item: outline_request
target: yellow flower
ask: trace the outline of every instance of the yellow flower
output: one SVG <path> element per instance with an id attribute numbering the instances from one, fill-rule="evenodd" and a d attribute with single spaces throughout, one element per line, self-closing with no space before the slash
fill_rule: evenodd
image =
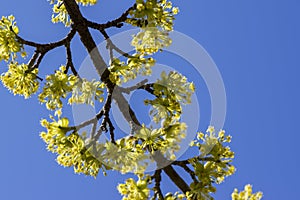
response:
<path id="1" fill-rule="evenodd" d="M 11 63 L 9 65 L 9 69 L 6 73 L 2 74 L 0 78 L 5 87 L 9 89 L 14 95 L 18 94 L 23 96 L 26 98 L 28 98 L 38 90 L 39 84 L 39 83 L 36 77 L 37 77 L 38 69 L 29 70 L 27 65 L 25 64 Z"/>

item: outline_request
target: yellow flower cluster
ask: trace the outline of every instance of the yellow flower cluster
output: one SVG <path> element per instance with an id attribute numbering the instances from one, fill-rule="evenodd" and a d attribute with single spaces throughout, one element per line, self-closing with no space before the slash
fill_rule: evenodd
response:
<path id="1" fill-rule="evenodd" d="M 168 75 L 164 72 L 161 73 L 161 79 L 158 79 L 154 85 L 154 93 L 157 98 L 153 100 L 146 100 L 145 103 L 146 105 L 150 104 L 153 107 L 149 114 L 153 116 L 154 122 L 158 123 L 163 121 L 163 126 L 167 126 L 174 121 L 179 121 L 182 109 L 181 104 L 187 104 L 191 103 L 191 96 L 194 92 L 194 84 L 187 81 L 187 78 L 177 72 L 172 71 Z"/>
<path id="2" fill-rule="evenodd" d="M 115 58 L 110 65 L 109 69 L 111 73 L 110 74 L 110 80 L 114 83 L 118 84 L 119 85 L 128 81 L 131 80 L 135 79 L 139 74 L 144 75 L 151 75 L 152 69 L 151 71 L 151 67 L 155 65 L 155 60 L 152 58 L 145 58 L 143 55 L 139 54 L 134 54 L 128 58 L 126 63 L 121 61 L 119 58 Z"/>
<path id="3" fill-rule="evenodd" d="M 52 11 L 53 9 L 52 19 L 51 19 L 53 23 L 57 23 L 60 22 L 64 24 L 66 26 L 70 26 L 72 22 L 64 5 L 62 0 L 51 0 L 50 3 L 50 4 L 54 4 L 53 5 Z M 83 6 L 94 5 L 97 3 L 97 0 L 76 0 L 77 4 L 82 4 Z"/>
<path id="4" fill-rule="evenodd" d="M 46 78 L 46 82 L 42 92 L 39 95 L 39 101 L 42 103 L 46 103 L 46 107 L 50 110 L 54 110 L 58 108 L 62 108 L 63 103 L 62 102 L 61 98 L 66 98 L 68 93 L 72 91 L 73 87 L 77 81 L 77 77 L 73 75 L 69 75 L 64 73 L 66 69 L 65 66 L 61 66 L 60 69 L 55 72 L 55 74 L 48 75 Z"/>
<path id="5" fill-rule="evenodd" d="M 232 200 L 260 200 L 263 196 L 262 192 L 252 193 L 252 186 L 248 184 L 244 187 L 244 191 L 242 191 L 239 193 L 237 189 L 235 189 L 231 196 L 232 196 Z"/>
<path id="6" fill-rule="evenodd" d="M 158 0 L 136 0 L 136 9 L 131 10 L 130 14 L 133 18 L 128 18 L 126 22 L 130 24 L 141 28 L 140 32 L 133 36 L 132 45 L 137 49 L 135 50 L 141 53 L 150 55 L 157 52 L 157 51 L 169 46 L 173 42 L 169 37 L 168 31 L 169 32 L 173 30 L 173 24 L 174 16 L 179 12 L 178 8 L 172 6 L 171 2 L 164 0 L 156 1 Z"/>
<path id="7" fill-rule="evenodd" d="M 88 104 L 94 106 L 94 100 L 99 100 L 97 101 L 103 102 L 104 99 L 102 95 L 104 92 L 103 93 L 103 88 L 105 87 L 104 83 L 100 83 L 99 81 L 94 81 L 96 80 L 89 81 L 85 79 L 79 79 L 75 85 L 73 87 L 72 92 L 72 96 L 69 98 L 68 103 L 71 104 L 77 103 L 78 104 Z"/>
<path id="8" fill-rule="evenodd" d="M 98 0 L 77 0 L 75 1 L 79 4 L 81 4 L 85 6 L 91 5 L 95 5 L 96 4 Z"/>
<path id="9" fill-rule="evenodd" d="M 123 196 L 122 200 L 147 200 L 150 194 L 150 190 L 148 187 L 148 185 L 150 181 L 151 180 L 149 176 L 144 177 L 146 178 L 139 178 L 138 182 L 131 178 L 127 179 L 124 184 L 119 184 L 118 187 L 119 192 L 123 195 Z"/>
<path id="10" fill-rule="evenodd" d="M 164 0 L 156 1 L 158 0 L 136 0 L 136 9 L 131 10 L 129 14 L 133 17 L 127 19 L 127 23 L 132 24 L 130 25 L 137 26 L 142 28 L 149 27 L 159 27 L 166 31 L 170 31 L 173 30 L 173 23 L 174 17 L 178 12 L 179 11 L 177 7 L 173 7 L 171 2 Z"/>
<path id="11" fill-rule="evenodd" d="M 152 27 L 148 28 L 145 28 L 141 29 L 141 31 L 134 36 L 132 41 L 131 44 L 135 47 L 136 51 L 146 55 L 151 55 L 164 48 L 170 46 L 172 42 L 171 38 L 169 38 L 169 33 L 166 31 L 161 31 L 156 27 L 150 28 Z"/>
<path id="12" fill-rule="evenodd" d="M 211 126 L 207 129 L 207 134 L 199 133 L 197 137 L 199 139 L 191 142 L 191 146 L 195 146 L 199 148 L 200 156 L 189 159 L 189 163 L 193 166 L 195 173 L 199 182 L 193 182 L 190 186 L 191 190 L 187 196 L 188 198 L 197 197 L 196 199 L 200 199 L 204 196 L 209 196 L 210 193 L 214 193 L 216 190 L 215 186 L 212 185 L 213 182 L 219 184 L 224 181 L 225 177 L 232 175 L 235 171 L 235 167 L 230 164 L 234 158 L 234 154 L 229 147 L 224 145 L 224 143 L 229 143 L 231 140 L 231 136 L 225 136 L 224 130 L 220 130 L 216 137 L 214 128 Z"/>
<path id="13" fill-rule="evenodd" d="M 144 172 L 148 164 L 147 161 L 148 157 L 145 153 L 145 152 L 140 146 L 135 143 L 136 140 L 132 137 L 125 137 L 127 138 L 123 138 L 116 141 L 116 145 L 110 142 L 105 143 L 103 152 L 99 159 L 100 159 L 108 166 L 115 170 L 119 171 L 123 174 L 131 172 L 137 174 L 145 173 Z"/>
<path id="14" fill-rule="evenodd" d="M 60 165 L 67 167 L 74 167 L 75 173 L 82 173 L 86 175 L 90 175 L 96 177 L 102 164 L 90 153 L 90 151 L 86 149 L 83 139 L 79 136 L 77 132 L 73 132 L 73 133 L 69 135 L 65 135 L 68 129 L 69 121 L 66 117 L 55 121 L 53 117 L 51 117 L 53 122 L 49 122 L 44 119 L 41 122 L 42 126 L 46 128 L 48 132 L 41 132 L 40 136 L 44 141 L 47 145 L 47 149 L 53 153 L 58 154 L 57 161 Z"/>
<path id="15" fill-rule="evenodd" d="M 59 22 L 63 23 L 66 27 L 71 25 L 72 22 L 64 5 L 62 2 L 62 0 L 57 0 L 57 1 L 53 6 L 52 11 L 53 9 L 53 12 L 51 20 L 53 23 L 57 23 Z"/>
<path id="16" fill-rule="evenodd" d="M 0 21 L 0 61 L 3 60 L 7 62 L 10 60 L 15 60 L 17 52 L 21 52 L 23 49 L 23 45 L 18 42 L 16 38 L 16 34 L 18 34 L 19 30 L 16 24 L 14 16 L 11 15 L 7 17 L 2 16 L 1 20 Z M 22 52 L 21 56 L 25 56 L 27 54 L 24 52 Z"/>
<path id="17" fill-rule="evenodd" d="M 15 62 L 10 62 L 8 71 L 0 76 L 0 78 L 4 86 L 10 90 L 14 95 L 18 94 L 23 96 L 26 98 L 28 98 L 38 90 L 39 84 L 37 77 L 38 69 L 28 70 L 28 65 L 24 64 L 19 64 Z"/>
<path id="18" fill-rule="evenodd" d="M 176 158 L 174 153 L 179 150 L 180 146 L 179 145 L 182 139 L 185 138 L 186 130 L 187 128 L 185 123 L 180 123 L 178 122 L 171 125 L 171 123 L 168 127 L 157 129 L 150 129 L 146 127 L 143 125 L 141 129 L 139 131 L 134 137 L 135 137 L 139 140 L 141 140 L 141 145 L 140 145 L 142 149 L 148 149 L 152 154 L 156 151 L 158 151 L 164 155 L 167 159 L 175 160 Z"/>
<path id="19" fill-rule="evenodd" d="M 166 200 L 182 200 L 186 198 L 186 196 L 185 195 L 178 192 L 174 193 L 176 194 L 171 193 L 167 193 L 164 198 Z"/>

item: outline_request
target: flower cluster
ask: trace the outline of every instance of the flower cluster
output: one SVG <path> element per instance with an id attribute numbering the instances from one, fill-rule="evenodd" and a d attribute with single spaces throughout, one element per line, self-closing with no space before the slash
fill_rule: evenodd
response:
<path id="1" fill-rule="evenodd" d="M 1 75 L 0 78 L 4 86 L 10 90 L 14 95 L 18 94 L 23 96 L 26 98 L 28 98 L 38 90 L 39 84 L 37 77 L 38 70 L 37 68 L 30 70 L 28 69 L 28 65 L 24 64 L 19 64 L 15 62 L 13 62 L 9 64 L 9 68 L 7 72 Z"/>
<path id="2" fill-rule="evenodd" d="M 44 119 L 41 121 L 41 125 L 47 129 L 47 132 L 41 132 L 40 136 L 44 141 L 47 145 L 47 149 L 52 152 L 58 154 L 57 161 L 60 165 L 67 167 L 74 167 L 75 173 L 82 173 L 86 175 L 90 175 L 96 177 L 102 164 L 92 155 L 88 149 L 86 149 L 85 144 L 83 138 L 81 138 L 77 132 L 74 132 L 69 135 L 65 134 L 70 130 L 68 129 L 69 121 L 67 118 L 62 118 L 57 121 L 52 117 L 53 122 L 49 122 Z"/>
<path id="3" fill-rule="evenodd" d="M 97 101 L 103 102 L 104 99 L 102 95 L 104 94 L 103 90 L 105 86 L 104 83 L 100 83 L 99 81 L 91 80 L 93 81 L 88 81 L 85 79 L 79 79 L 75 85 L 73 87 L 72 92 L 72 96 L 69 98 L 68 103 L 71 104 L 77 103 L 78 104 L 88 104 L 94 106 L 94 100 L 99 100 Z"/>
<path id="4" fill-rule="evenodd" d="M 110 77 L 109 77 L 111 81 L 119 85 L 128 81 L 136 78 L 138 74 L 145 75 L 151 75 L 151 67 L 155 65 L 155 60 L 152 58 L 146 58 L 141 54 L 134 54 L 128 58 L 126 63 L 121 61 L 119 58 L 116 58 L 111 62 L 109 70 L 110 70 Z"/>
<path id="5" fill-rule="evenodd" d="M 153 0 L 136 0 L 136 8 L 130 11 L 131 18 L 128 18 L 126 22 L 130 24 L 141 28 L 140 32 L 133 36 L 132 44 L 139 53 L 150 55 L 170 45 L 172 41 L 169 37 L 169 32 L 173 30 L 173 23 L 174 17 L 178 12 L 178 8 L 172 6 L 172 3 L 165 0 L 159 0 L 161 1 Z"/>
<path id="6" fill-rule="evenodd" d="M 171 45 L 172 41 L 170 37 L 169 38 L 169 33 L 166 31 L 159 30 L 158 28 L 154 27 L 152 28 L 147 28 L 141 29 L 139 33 L 136 34 L 133 38 L 131 45 L 134 46 L 136 51 L 141 53 L 142 54 L 149 55 L 153 54 L 162 49 Z"/>
<path id="7" fill-rule="evenodd" d="M 171 2 L 164 0 L 145 0 L 147 1 L 141 0 L 136 0 L 136 9 L 131 10 L 129 14 L 133 17 L 127 19 L 127 23 L 132 24 L 130 25 L 137 26 L 142 28 L 149 27 L 159 27 L 164 30 L 169 31 L 173 30 L 173 23 L 174 17 L 178 12 L 179 11 L 177 7 L 173 7 Z"/>
<path id="8" fill-rule="evenodd" d="M 16 56 L 16 52 L 17 53 L 22 51 L 22 56 L 25 56 L 26 54 L 23 50 L 23 45 L 17 40 L 16 36 L 19 32 L 19 30 L 16 24 L 14 16 L 10 15 L 11 16 L 5 17 L 3 16 L 0 21 L 0 61 L 3 60 L 7 62 L 10 60 L 15 60 Z"/>
<path id="9" fill-rule="evenodd" d="M 177 192 L 175 194 L 171 193 L 167 193 L 164 198 L 166 200 L 182 200 L 186 198 L 186 196 L 184 194 Z"/>
<path id="10" fill-rule="evenodd" d="M 161 79 L 157 80 L 153 87 L 154 89 L 154 95 L 157 97 L 153 100 L 146 100 L 145 103 L 147 106 L 149 103 L 153 107 L 149 114 L 153 116 L 154 122 L 158 123 L 162 121 L 164 126 L 168 126 L 170 124 L 174 121 L 178 121 L 180 119 L 181 111 L 182 111 L 181 104 L 187 104 L 191 103 L 191 96 L 194 91 L 194 84 L 187 81 L 187 78 L 177 72 L 172 71 L 168 75 L 164 72 L 161 73 Z"/>
<path id="11" fill-rule="evenodd" d="M 112 169 L 120 171 L 123 174 L 131 172 L 137 174 L 143 174 L 146 169 L 148 164 L 146 160 L 150 158 L 145 154 L 145 152 L 140 146 L 135 143 L 135 139 L 131 137 L 125 137 L 127 138 L 123 138 L 116 141 L 116 145 L 110 142 L 105 143 L 104 148 L 105 148 L 101 154 L 103 154 L 98 158 L 101 159 L 108 167 L 109 165 Z"/>
<path id="12" fill-rule="evenodd" d="M 191 190 L 187 195 L 187 197 L 192 198 L 197 197 L 199 200 L 203 197 L 209 197 L 209 193 L 214 193 L 216 190 L 215 186 L 212 185 L 213 182 L 219 184 L 224 181 L 225 177 L 232 175 L 235 171 L 235 167 L 231 164 L 234 154 L 229 147 L 224 145 L 224 143 L 229 143 L 231 140 L 231 136 L 225 136 L 225 132 L 221 129 L 216 137 L 214 127 L 209 127 L 206 134 L 198 133 L 198 140 L 192 141 L 191 146 L 197 146 L 201 155 L 190 159 L 189 158 L 189 163 L 193 166 L 194 170 L 196 176 L 198 181 L 190 184 Z"/>
<path id="13" fill-rule="evenodd" d="M 79 4 L 81 4 L 85 6 L 91 5 L 95 5 L 96 4 L 98 0 L 77 0 L 75 1 Z"/>
<path id="14" fill-rule="evenodd" d="M 177 122 L 164 128 L 156 129 L 152 129 L 148 128 L 143 125 L 141 129 L 139 131 L 134 137 L 141 141 L 141 147 L 142 149 L 146 149 L 152 153 L 154 153 L 158 151 L 164 155 L 167 159 L 175 160 L 176 158 L 174 153 L 179 150 L 180 146 L 179 145 L 181 141 L 185 136 L 186 132 L 186 124 Z"/>
<path id="15" fill-rule="evenodd" d="M 149 182 L 150 184 L 151 178 L 148 176 L 144 177 L 146 178 L 139 178 L 138 182 L 131 178 L 127 179 L 124 184 L 119 184 L 118 187 L 119 192 L 123 195 L 123 196 L 122 200 L 143 200 L 148 199 L 148 198 L 150 194 L 150 189 L 148 188 Z"/>
<path id="16" fill-rule="evenodd" d="M 62 108 L 63 103 L 62 102 L 61 98 L 66 98 L 68 93 L 69 93 L 73 90 L 73 86 L 75 85 L 77 81 L 77 77 L 73 75 L 69 75 L 64 73 L 66 69 L 66 67 L 65 66 L 61 66 L 59 70 L 58 70 L 53 74 L 47 76 L 46 78 L 46 82 L 42 92 L 39 95 L 39 101 L 42 103 L 46 103 L 46 107 L 50 110 L 54 110 L 58 108 Z"/>
<path id="17" fill-rule="evenodd" d="M 65 26 L 70 26 L 72 22 L 64 5 L 62 0 L 57 0 L 56 4 L 54 0 L 50 2 L 52 3 L 50 4 L 54 4 L 52 10 L 53 10 L 53 12 L 51 20 L 54 23 L 62 22 Z"/>
<path id="18" fill-rule="evenodd" d="M 51 19 L 53 23 L 57 23 L 60 22 L 64 24 L 66 26 L 70 26 L 72 22 L 64 5 L 62 0 L 50 0 L 50 4 L 54 4 L 53 5 L 52 11 L 53 9 L 52 19 Z M 85 5 L 83 6 L 93 5 L 97 3 L 97 0 L 77 0 L 75 1 L 79 4 Z"/>
<path id="19" fill-rule="evenodd" d="M 259 200 L 261 199 L 263 195 L 262 192 L 252 193 L 252 186 L 248 184 L 244 187 L 244 191 L 242 191 L 239 193 L 237 189 L 235 189 L 231 196 L 232 196 L 232 200 Z"/>

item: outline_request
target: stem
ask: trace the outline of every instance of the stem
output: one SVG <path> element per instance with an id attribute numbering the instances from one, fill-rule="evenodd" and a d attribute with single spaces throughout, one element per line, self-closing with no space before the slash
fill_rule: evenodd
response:
<path id="1" fill-rule="evenodd" d="M 94 40 L 93 39 L 91 34 L 88 28 L 87 21 L 83 16 L 80 11 L 78 6 L 75 0 L 63 0 L 65 6 L 70 17 L 74 24 L 74 27 L 78 33 L 81 41 L 87 50 L 96 69 L 99 76 L 101 77 L 101 81 L 102 81 L 107 84 L 109 81 L 108 76 L 109 78 L 109 71 L 106 66 L 106 64 L 100 53 Z"/>

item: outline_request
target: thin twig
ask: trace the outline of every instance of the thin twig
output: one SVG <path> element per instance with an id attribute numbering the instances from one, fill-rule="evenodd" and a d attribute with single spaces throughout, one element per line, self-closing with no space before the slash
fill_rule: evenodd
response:
<path id="1" fill-rule="evenodd" d="M 104 29 L 99 29 L 100 32 L 104 37 L 107 43 L 107 46 L 105 47 L 109 48 L 111 57 L 112 59 L 112 50 L 114 50 L 120 54 L 121 55 L 128 58 L 135 58 L 135 56 L 133 56 L 125 52 L 116 46 L 112 41 Z"/>
<path id="2" fill-rule="evenodd" d="M 100 29 L 106 29 L 111 27 L 115 27 L 120 28 L 123 26 L 123 21 L 124 23 L 127 19 L 128 14 L 129 16 L 130 11 L 136 8 L 136 4 L 134 4 L 134 5 L 126 10 L 121 16 L 114 20 L 106 22 L 105 24 L 99 24 L 95 22 L 87 21 L 88 26 L 91 28 L 99 30 Z"/>
<path id="3" fill-rule="evenodd" d="M 28 69 L 31 69 L 34 64 L 35 64 L 36 60 L 39 56 L 40 52 L 36 50 L 35 51 L 33 55 L 28 63 Z"/>
<path id="4" fill-rule="evenodd" d="M 73 63 L 72 56 L 72 54 L 70 46 L 70 42 L 66 43 L 65 45 L 67 57 L 66 72 L 64 73 L 67 73 L 69 68 L 71 68 L 72 73 L 76 76 L 80 78 L 78 72 L 77 72 Z"/>
<path id="5" fill-rule="evenodd" d="M 196 177 L 195 172 L 190 169 L 187 165 L 187 164 L 180 162 L 173 162 L 172 164 L 179 166 L 185 170 L 191 177 L 194 182 L 197 183 L 198 183 L 198 179 Z"/>
<path id="6" fill-rule="evenodd" d="M 159 169 L 157 170 L 156 170 L 152 178 L 155 180 L 155 184 L 154 188 L 155 192 L 155 195 L 159 197 L 157 198 L 160 200 L 164 200 L 164 198 L 160 187 L 161 179 L 161 171 L 163 170 Z"/>
<path id="7" fill-rule="evenodd" d="M 20 36 L 16 34 L 15 35 L 17 40 L 22 44 L 34 47 L 36 47 L 39 52 L 47 52 L 51 50 L 60 46 L 62 46 L 66 44 L 66 43 L 71 41 L 75 35 L 76 34 L 76 30 L 73 28 L 72 27 L 70 31 L 66 36 L 66 37 L 56 42 L 49 43 L 45 44 L 38 43 L 30 41 L 24 39 Z"/>
<path id="8" fill-rule="evenodd" d="M 46 53 L 44 52 L 42 52 L 39 56 L 36 63 L 32 68 L 33 69 L 34 69 L 38 68 L 42 60 Z"/>

